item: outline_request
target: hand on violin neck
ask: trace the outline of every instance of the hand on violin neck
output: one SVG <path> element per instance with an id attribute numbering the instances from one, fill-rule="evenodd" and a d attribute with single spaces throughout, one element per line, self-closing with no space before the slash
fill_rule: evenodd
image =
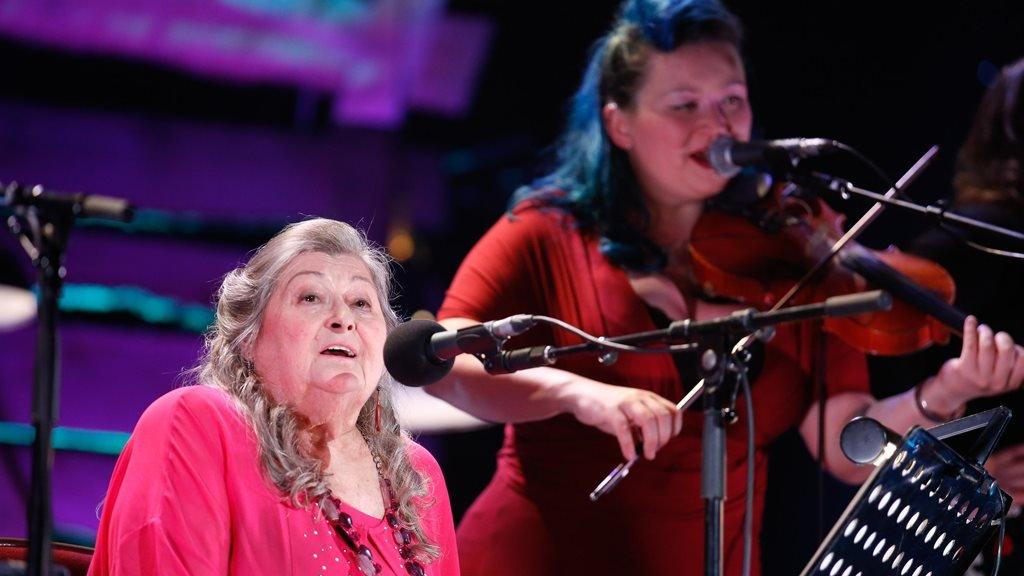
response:
<path id="1" fill-rule="evenodd" d="M 947 361 L 934 378 L 931 386 L 922 391 L 940 412 L 952 403 L 954 409 L 972 399 L 1003 394 L 1019 389 L 1024 378 L 1024 348 L 1014 343 L 1013 339 L 1005 332 L 994 333 L 990 327 L 979 324 L 975 317 L 969 316 L 965 322 L 963 332 L 963 344 L 960 356 Z"/>

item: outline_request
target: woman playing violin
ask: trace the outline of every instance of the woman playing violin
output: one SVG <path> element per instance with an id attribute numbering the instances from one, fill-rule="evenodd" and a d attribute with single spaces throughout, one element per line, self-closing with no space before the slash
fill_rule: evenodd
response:
<path id="1" fill-rule="evenodd" d="M 752 123 L 738 19 L 715 0 L 627 0 L 611 31 L 595 45 L 586 74 L 574 98 L 556 169 L 520 195 L 520 201 L 473 247 L 453 281 L 438 315 L 449 329 L 522 312 L 556 316 L 595 334 L 614 335 L 652 329 L 673 319 L 718 317 L 736 308 L 703 300 L 694 288 L 687 251 L 688 238 L 706 203 L 732 184 L 709 167 L 706 149 L 720 135 L 748 141 Z M 700 420 L 679 413 L 673 403 L 697 381 L 684 357 L 623 354 L 613 366 L 601 365 L 592 358 L 568 358 L 556 368 L 540 368 L 498 377 L 488 376 L 474 359 L 461 356 L 450 376 L 428 390 L 480 418 L 508 423 L 495 477 L 464 518 L 459 530 L 462 570 L 467 574 L 699 574 L 703 565 L 703 504 L 700 498 Z M 825 464 L 833 475 L 852 483 L 866 478 L 869 470 L 852 466 L 839 452 L 837 433 L 850 418 L 864 413 L 899 431 L 958 414 L 967 400 L 1019 387 L 1024 375 L 1024 355 L 1006 334 L 996 334 L 970 318 L 964 327 L 963 353 L 913 391 L 879 401 L 869 395 L 864 355 L 806 325 L 783 326 L 763 352 L 763 366 L 751 390 L 757 418 L 754 527 L 760 529 L 768 444 L 788 428 L 798 427 L 812 453 L 817 453 L 817 411 L 810 379 L 819 344 L 825 348 L 827 394 Z M 741 571 L 747 413 L 740 405 L 738 424 L 729 427 L 724 546 L 726 574 Z M 628 481 L 594 505 L 585 496 L 612 465 L 635 454 L 635 434 L 649 463 L 635 467 Z M 576 343 L 563 333 L 537 329 L 512 343 L 516 346 Z"/>

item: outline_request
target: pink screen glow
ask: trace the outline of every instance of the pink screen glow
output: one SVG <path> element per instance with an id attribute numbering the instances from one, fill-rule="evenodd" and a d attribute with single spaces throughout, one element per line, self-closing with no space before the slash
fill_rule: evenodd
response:
<path id="1" fill-rule="evenodd" d="M 343 0 L 333 2 L 233 0 L 0 0 L 0 35 L 69 51 L 142 59 L 201 75 L 239 82 L 281 84 L 334 95 L 333 117 L 338 123 L 390 127 L 399 126 L 408 110 L 414 109 L 455 117 L 468 108 L 478 72 L 483 63 L 490 35 L 490 22 L 480 18 L 446 15 L 443 0 L 382 0 L 371 2 Z"/>

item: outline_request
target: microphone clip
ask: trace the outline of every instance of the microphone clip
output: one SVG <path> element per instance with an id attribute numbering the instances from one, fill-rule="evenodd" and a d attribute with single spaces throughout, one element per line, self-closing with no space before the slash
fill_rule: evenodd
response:
<path id="1" fill-rule="evenodd" d="M 537 346 L 529 348 L 508 351 L 503 350 L 490 354 L 478 356 L 486 371 L 492 375 L 508 374 L 529 368 L 554 365 L 556 361 L 552 346 Z"/>

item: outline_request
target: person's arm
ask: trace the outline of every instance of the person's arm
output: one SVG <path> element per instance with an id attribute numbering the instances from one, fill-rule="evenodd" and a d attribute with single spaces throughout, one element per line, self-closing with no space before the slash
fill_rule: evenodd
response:
<path id="1" fill-rule="evenodd" d="M 1024 444 L 1016 444 L 995 452 L 986 463 L 987 470 L 996 480 L 1001 488 L 1008 493 L 1015 503 L 1024 502 Z"/>
<path id="2" fill-rule="evenodd" d="M 446 378 L 428 387 L 428 392 L 481 419 L 498 422 L 522 422 L 546 419 L 564 413 L 572 414 L 580 422 L 597 428 L 616 437 L 623 455 L 628 459 L 636 455 L 634 428 L 642 435 L 644 456 L 653 460 L 656 451 L 682 430 L 682 414 L 672 402 L 650 391 L 605 384 L 557 368 L 541 367 L 506 375 L 494 376 L 487 373 L 477 359 L 465 354 L 457 357 L 453 369 Z M 458 329 L 478 322 L 467 318 L 450 318 L 440 323 L 449 329 Z"/>
<path id="3" fill-rule="evenodd" d="M 556 368 L 536 368 L 501 376 L 489 376 L 476 359 L 467 354 L 456 358 L 455 367 L 443 381 L 428 387 L 430 393 L 479 418 L 495 422 L 520 422 L 545 419 L 560 414 L 572 414 L 580 421 L 616 436 L 624 456 L 631 459 L 636 451 L 633 427 L 643 435 L 644 454 L 649 458 L 681 429 L 682 415 L 671 402 L 649 391 L 605 384 Z M 518 313 L 551 313 L 558 301 L 570 297 L 567 277 L 576 273 L 579 263 L 574 260 L 575 247 L 580 240 L 575 225 L 554 209 L 547 211 L 527 208 L 515 211 L 514 216 L 501 218 L 470 251 L 454 278 L 438 314 L 446 328 L 453 329 Z"/>
<path id="4" fill-rule="evenodd" d="M 222 442 L 213 408 L 201 395 L 214 391 L 196 390 L 200 395 L 173 393 L 158 400 L 145 412 L 133 433 L 131 450 L 118 465 L 105 501 L 97 548 L 104 565 L 91 567 L 91 574 L 125 575 L 164 574 L 214 575 L 227 573 L 230 544 L 230 515 L 224 480 L 224 457 L 231 452 Z"/>
<path id="5" fill-rule="evenodd" d="M 1024 380 L 1024 349 L 1014 343 L 1007 333 L 994 334 L 986 325 L 979 326 L 976 318 L 970 316 L 965 323 L 961 356 L 947 361 L 936 375 L 919 384 L 921 388 L 919 392 L 914 389 L 878 401 L 868 394 L 844 393 L 830 397 L 826 404 L 825 449 L 824 458 L 827 469 L 840 480 L 852 483 L 863 481 L 870 473 L 871 467 L 855 465 L 843 455 L 838 442 L 843 427 L 853 418 L 862 415 L 873 418 L 899 434 L 903 434 L 913 426 L 931 427 L 940 423 L 927 417 L 918 403 L 917 392 L 926 404 L 930 412 L 950 418 L 958 414 L 967 401 L 979 397 L 999 395 L 1019 388 Z M 800 425 L 800 431 L 812 454 L 818 454 L 817 439 L 818 406 L 813 405 Z"/>

